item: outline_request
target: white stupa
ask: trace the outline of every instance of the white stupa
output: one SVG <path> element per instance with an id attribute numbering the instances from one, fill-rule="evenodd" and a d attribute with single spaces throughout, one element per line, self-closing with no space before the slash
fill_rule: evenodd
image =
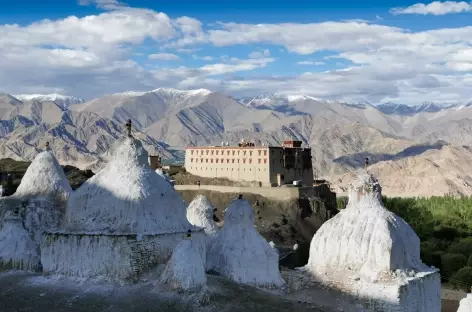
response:
<path id="1" fill-rule="evenodd" d="M 27 169 L 14 195 L 20 197 L 32 197 L 37 196 L 53 198 L 63 198 L 67 199 L 72 192 L 69 182 L 56 158 L 47 144 L 46 150 L 38 154 Z"/>
<path id="2" fill-rule="evenodd" d="M 201 248 L 201 242 L 192 240 L 191 238 L 187 238 L 178 244 L 174 250 L 172 256 L 168 262 L 164 271 L 161 277 L 161 282 L 168 285 L 173 289 L 179 291 L 188 291 L 200 289 L 206 285 L 207 280 L 205 270 L 205 260 Z"/>
<path id="3" fill-rule="evenodd" d="M 304 270 L 314 275 L 319 279 L 345 290 L 352 295 L 371 299 L 370 304 L 376 306 L 375 311 L 437 312 L 441 311 L 440 278 L 436 269 L 430 268 L 423 264 L 420 258 L 420 239 L 405 221 L 384 207 L 381 198 L 381 186 L 372 175 L 365 173 L 359 175 L 349 189 L 349 202 L 346 208 L 337 215 L 323 224 L 311 240 L 309 261 Z M 365 311 L 370 311 L 368 304 Z"/>
<path id="4" fill-rule="evenodd" d="M 21 213 L 26 228 L 37 242 L 41 240 L 41 235 L 44 230 L 50 230 L 58 227 L 64 215 L 67 202 L 72 190 L 68 180 L 56 158 L 49 147 L 49 143 L 46 143 L 46 150 L 38 154 L 27 169 L 15 193 L 11 196 L 2 198 L 2 204 L 6 210 L 11 210 L 17 207 L 21 204 L 24 206 Z"/>
<path id="5" fill-rule="evenodd" d="M 186 206 L 183 200 L 173 187 L 151 169 L 148 164 L 148 155 L 140 141 L 130 136 L 126 136 L 116 142 L 112 150 L 112 159 L 103 170 L 87 181 L 70 196 L 62 230 L 55 232 L 49 232 L 42 248 L 42 257 L 43 267 L 46 272 L 84 277 L 105 276 L 118 279 L 138 279 L 141 273 L 158 264 L 165 264 L 170 257 L 175 246 L 182 240 L 183 236 L 189 229 L 196 232 L 194 236 L 203 238 L 203 232 L 191 225 L 186 218 Z"/>
<path id="6" fill-rule="evenodd" d="M 22 218 L 18 214 L 8 210 L 5 215 L 3 228 L 0 232 L 0 269 L 17 269 L 21 270 L 34 271 L 38 270 L 40 262 L 39 251 L 39 245 L 31 238 L 29 233 L 23 226 Z"/>
<path id="7" fill-rule="evenodd" d="M 459 308 L 457 312 L 472 312 L 472 295 L 470 292 L 465 299 L 464 297 L 460 302 Z"/>
<path id="8" fill-rule="evenodd" d="M 207 267 L 230 279 L 240 283 L 266 288 L 275 288 L 283 286 L 284 282 L 279 271 L 278 263 L 279 259 L 278 254 L 260 234 L 256 230 L 254 224 L 254 212 L 248 201 L 241 199 L 235 199 L 226 210 L 224 218 L 224 225 L 211 246 L 210 250 L 207 254 Z"/>
<path id="9" fill-rule="evenodd" d="M 108 233 L 148 233 L 152 234 L 161 233 L 186 232 L 191 226 L 186 217 L 186 204 L 176 190 L 160 176 L 155 174 L 148 164 L 148 155 L 140 141 L 133 138 L 126 137 L 124 140 L 120 140 L 114 148 L 113 158 L 104 169 L 84 183 L 70 198 L 64 224 L 65 229 L 69 231 Z"/>
<path id="10" fill-rule="evenodd" d="M 218 227 L 213 218 L 214 212 L 214 208 L 210 201 L 203 195 L 199 193 L 194 199 L 187 208 L 187 218 L 190 223 L 196 226 L 204 228 L 205 232 L 208 236 L 213 237 L 217 235 Z"/>

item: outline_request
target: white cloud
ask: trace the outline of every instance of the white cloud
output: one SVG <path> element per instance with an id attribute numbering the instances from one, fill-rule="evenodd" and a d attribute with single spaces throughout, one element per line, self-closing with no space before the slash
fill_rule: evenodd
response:
<path id="1" fill-rule="evenodd" d="M 301 61 L 296 63 L 299 65 L 313 65 L 318 66 L 326 64 L 324 62 L 316 61 Z"/>
<path id="2" fill-rule="evenodd" d="M 166 14 L 144 9 L 122 8 L 80 18 L 73 16 L 57 20 L 43 20 L 24 26 L 16 25 L 0 25 L 0 84 L 5 91 L 14 93 L 58 91 L 87 98 L 113 92 L 150 89 L 160 86 L 187 88 L 207 88 L 237 95 L 262 92 L 306 93 L 313 96 L 352 100 L 356 98 L 364 98 L 374 102 L 388 100 L 412 103 L 439 99 L 443 101 L 470 97 L 472 64 L 472 27 L 448 28 L 415 32 L 400 28 L 357 21 L 341 22 L 265 24 L 216 23 L 210 26 L 190 17 L 169 18 Z M 300 66 L 296 69 L 308 71 L 298 75 L 285 76 L 283 72 L 275 72 L 271 75 L 258 75 L 257 69 L 270 67 L 275 61 L 270 52 L 280 50 L 305 56 L 316 52 L 337 51 L 332 57 L 350 66 L 342 70 L 329 70 L 322 72 L 309 72 L 316 69 Z M 144 43 L 173 50 L 149 55 L 150 59 L 173 60 L 179 57 L 174 53 L 187 53 L 193 58 L 215 63 L 192 67 L 187 64 L 173 68 L 158 68 L 137 63 L 131 60 L 133 56 L 148 50 L 150 46 L 138 49 Z M 229 48 L 219 54 L 218 48 L 237 45 L 255 46 L 247 59 L 238 59 L 228 55 L 217 56 L 218 62 L 209 56 L 195 54 L 197 50 L 207 51 L 212 48 L 212 55 L 231 53 Z M 297 63 L 301 65 L 322 65 L 312 57 Z M 278 63 L 284 65 L 284 52 Z M 270 48 L 265 50 L 257 49 L 258 45 Z"/>
<path id="3" fill-rule="evenodd" d="M 202 25 L 202 24 L 199 20 L 185 16 L 176 19 L 176 23 L 184 34 L 198 34 L 203 32 Z"/>
<path id="4" fill-rule="evenodd" d="M 192 55 L 192 58 L 198 60 L 210 61 L 214 60 L 214 57 L 210 56 L 204 56 Z"/>
<path id="5" fill-rule="evenodd" d="M 270 57 L 271 54 L 269 50 L 267 49 L 266 49 L 262 51 L 256 51 L 252 52 L 249 54 L 249 58 L 255 58 Z"/>
<path id="6" fill-rule="evenodd" d="M 180 57 L 174 54 L 168 53 L 158 53 L 156 54 L 152 54 L 148 55 L 148 59 L 153 60 L 158 60 L 171 61 L 175 61 L 180 60 Z"/>
<path id="7" fill-rule="evenodd" d="M 472 6 L 470 3 L 463 1 L 447 1 L 443 2 L 439 1 L 435 1 L 428 4 L 418 3 L 407 7 L 399 8 L 393 8 L 389 11 L 394 15 L 407 14 L 414 14 L 429 15 L 427 14 L 436 15 L 443 15 L 447 14 L 467 12 L 472 11 Z"/>

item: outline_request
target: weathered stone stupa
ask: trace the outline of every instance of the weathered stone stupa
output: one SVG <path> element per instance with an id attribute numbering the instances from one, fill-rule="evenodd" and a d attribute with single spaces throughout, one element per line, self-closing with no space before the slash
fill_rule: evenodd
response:
<path id="1" fill-rule="evenodd" d="M 346 208 L 323 225 L 313 237 L 310 248 L 310 255 L 308 263 L 303 269 L 321 281 L 359 299 L 365 307 L 365 311 L 414 312 L 437 312 L 441 311 L 440 278 L 438 271 L 423 264 L 420 258 L 420 240 L 408 224 L 402 219 L 385 208 L 381 199 L 381 186 L 372 175 L 365 173 L 359 175 L 350 187 L 348 204 Z"/>
<path id="2" fill-rule="evenodd" d="M 22 219 L 18 212 L 7 211 L 4 218 L 4 224 L 2 229 L 0 232 L 0 271 L 3 270 L 16 269 L 30 271 L 37 271 L 40 265 L 39 250 L 39 244 L 33 240 L 27 230 L 24 228 Z"/>
<path id="3" fill-rule="evenodd" d="M 68 199 L 72 191 L 68 180 L 62 168 L 53 154 L 47 142 L 46 150 L 38 154 L 26 171 L 15 193 L 11 196 L 2 198 L 0 202 L 3 211 L 12 210 L 20 206 L 23 206 L 20 213 L 26 228 L 30 233 L 35 241 L 39 243 L 43 230 L 50 230 L 58 227 L 64 215 Z M 0 217 L 4 217 L 2 213 Z"/>
<path id="4" fill-rule="evenodd" d="M 223 227 L 213 242 L 207 255 L 207 268 L 215 271 L 222 275 L 239 283 L 251 285 L 266 288 L 277 288 L 283 286 L 284 282 L 280 274 L 278 264 L 279 257 L 277 253 L 257 231 L 254 225 L 254 212 L 248 201 L 241 199 L 235 199 L 227 208 L 225 214 Z"/>
<path id="5" fill-rule="evenodd" d="M 151 169 L 148 164 L 148 154 L 140 142 L 129 134 L 115 143 L 112 153 L 113 158 L 102 171 L 84 183 L 70 198 L 61 231 L 51 232 L 43 237 L 41 258 L 45 272 L 83 277 L 105 276 L 116 279 L 136 280 L 141 273 L 159 264 L 165 264 L 170 257 L 174 248 L 181 241 L 188 230 L 197 231 L 193 236 L 203 238 L 203 232 L 189 223 L 186 218 L 186 206 L 183 200 L 173 187 Z"/>
<path id="6" fill-rule="evenodd" d="M 206 286 L 207 280 L 205 270 L 205 258 L 201 246 L 201 241 L 196 241 L 192 240 L 189 233 L 189 237 L 178 244 L 174 250 L 171 258 L 168 262 L 164 271 L 161 277 L 161 282 L 167 285 L 171 288 L 178 291 L 188 291 L 201 289 L 202 287 Z"/>

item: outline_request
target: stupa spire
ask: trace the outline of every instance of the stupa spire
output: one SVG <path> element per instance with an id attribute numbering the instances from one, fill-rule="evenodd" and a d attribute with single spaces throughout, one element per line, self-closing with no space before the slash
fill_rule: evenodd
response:
<path id="1" fill-rule="evenodd" d="M 128 137 L 131 137 L 132 136 L 131 132 L 132 124 L 131 118 L 130 120 L 129 118 L 126 124 L 126 129 Z"/>

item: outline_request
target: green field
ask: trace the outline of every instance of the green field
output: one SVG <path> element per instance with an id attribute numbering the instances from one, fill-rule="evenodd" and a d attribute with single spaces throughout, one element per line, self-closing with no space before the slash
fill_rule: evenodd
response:
<path id="1" fill-rule="evenodd" d="M 440 269 L 443 282 L 451 285 L 456 288 L 468 291 L 472 288 L 472 197 L 446 197 L 416 198 L 391 198 L 383 197 L 384 206 L 403 218 L 415 231 L 421 239 L 421 258 L 426 264 L 434 266 Z M 338 198 L 338 208 L 344 208 L 346 203 L 346 197 Z"/>

